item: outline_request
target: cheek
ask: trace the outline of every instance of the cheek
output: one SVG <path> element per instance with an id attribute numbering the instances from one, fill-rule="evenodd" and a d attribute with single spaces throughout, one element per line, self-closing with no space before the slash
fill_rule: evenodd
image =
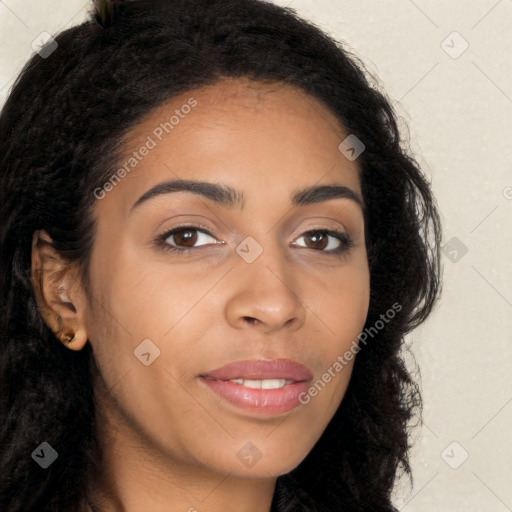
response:
<path id="1" fill-rule="evenodd" d="M 310 290 L 305 293 L 314 298 L 310 308 L 314 314 L 311 320 L 315 334 L 315 348 L 321 356 L 323 372 L 318 376 L 323 382 L 317 388 L 318 394 L 313 393 L 318 401 L 317 405 L 329 406 L 330 413 L 334 413 L 336 407 L 342 399 L 349 381 L 354 361 L 358 351 L 359 336 L 363 329 L 366 321 L 369 306 L 370 292 L 370 281 L 369 270 L 365 259 L 358 259 L 351 265 L 337 272 L 330 273 L 329 278 L 310 286 Z M 329 390 L 323 391 L 324 383 Z"/>
<path id="2" fill-rule="evenodd" d="M 209 271 L 198 272 L 197 267 L 188 269 L 161 263 L 142 263 L 141 258 L 119 253 L 115 258 L 112 250 L 112 257 L 98 260 L 96 266 L 92 267 L 91 278 L 94 294 L 91 304 L 91 314 L 88 320 L 89 339 L 94 350 L 96 359 L 107 385 L 114 385 L 130 371 L 130 378 L 139 377 L 144 380 L 148 393 L 156 373 L 154 369 L 163 365 L 172 372 L 186 364 L 194 366 L 195 360 L 190 350 L 196 340 L 204 336 L 205 325 L 213 324 L 219 311 L 217 305 L 209 303 L 208 293 L 219 279 L 217 273 Z M 145 368 L 136 358 L 137 352 L 147 353 L 146 347 L 153 354 L 157 354 L 156 364 Z M 165 372 L 161 376 L 168 378 Z"/>
<path id="3" fill-rule="evenodd" d="M 310 297 L 312 309 L 316 316 L 314 320 L 316 330 L 320 329 L 330 341 L 324 345 L 326 352 L 331 354 L 342 349 L 359 335 L 364 326 L 368 312 L 370 292 L 370 281 L 369 270 L 365 259 L 357 258 L 350 264 L 330 272 L 326 271 L 322 276 L 318 275 L 315 279 L 308 280 L 309 283 L 304 291 L 305 297 Z"/>
<path id="4" fill-rule="evenodd" d="M 93 349 L 96 361 L 107 384 L 112 385 L 124 377 L 137 361 L 133 351 L 146 339 L 154 338 L 154 326 L 159 318 L 156 311 L 158 305 L 158 296 L 153 293 L 154 283 L 150 282 L 147 267 L 138 259 L 129 259 L 113 239 L 110 245 L 99 239 L 91 257 L 90 268 L 89 313 L 87 319 L 87 327 L 90 343 Z"/>
<path id="5" fill-rule="evenodd" d="M 162 270 L 146 262 L 134 253 L 121 247 L 102 252 L 98 250 L 91 262 L 91 277 L 93 292 L 93 300 L 97 311 L 112 328 L 118 330 L 122 338 L 131 337 L 134 341 L 151 333 L 165 332 L 171 327 L 170 323 L 163 325 L 165 319 L 174 319 L 179 312 L 179 307 L 182 302 L 185 289 L 178 283 L 169 280 L 167 275 L 162 275 Z M 160 315 L 161 310 L 168 311 L 165 316 Z M 168 300 L 172 296 L 174 300 Z"/>

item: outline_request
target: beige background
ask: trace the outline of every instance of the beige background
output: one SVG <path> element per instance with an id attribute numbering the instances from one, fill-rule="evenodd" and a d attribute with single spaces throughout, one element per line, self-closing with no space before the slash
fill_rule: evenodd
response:
<path id="1" fill-rule="evenodd" d="M 430 179 L 441 210 L 444 228 L 444 287 L 441 301 L 427 323 L 408 338 L 421 370 L 425 407 L 423 428 L 415 431 L 416 444 L 412 454 L 414 488 L 397 484 L 394 503 L 404 512 L 443 511 L 466 511 L 503 512 L 512 509 L 512 376 L 512 273 L 511 269 L 512 209 L 512 0 L 413 0 L 343 0 L 276 0 L 280 5 L 292 7 L 338 39 L 347 43 L 379 77 L 402 119 L 408 124 L 411 146 Z M 0 105 L 5 100 L 15 77 L 33 51 L 31 45 L 43 31 L 52 34 L 83 21 L 91 5 L 88 0 L 0 0 Z"/>

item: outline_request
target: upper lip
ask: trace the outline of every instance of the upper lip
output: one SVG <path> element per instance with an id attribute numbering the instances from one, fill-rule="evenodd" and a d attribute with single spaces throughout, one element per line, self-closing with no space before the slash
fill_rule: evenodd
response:
<path id="1" fill-rule="evenodd" d="M 256 380 L 263 379 L 281 379 L 292 380 L 298 382 L 312 380 L 312 375 L 307 367 L 297 362 L 287 359 L 275 359 L 273 360 L 247 360 L 234 362 L 200 375 L 202 377 L 208 377 L 219 380 L 244 379 L 252 379 Z"/>

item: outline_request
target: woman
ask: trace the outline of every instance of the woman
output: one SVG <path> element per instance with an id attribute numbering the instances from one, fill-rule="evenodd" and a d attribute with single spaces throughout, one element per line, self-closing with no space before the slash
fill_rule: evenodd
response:
<path id="1" fill-rule="evenodd" d="M 410 472 L 408 426 L 421 404 L 419 390 L 400 358 L 405 334 L 426 320 L 439 294 L 439 219 L 430 189 L 414 158 L 402 147 L 394 112 L 385 96 L 370 84 L 362 64 L 335 41 L 292 11 L 257 0 L 158 0 L 98 3 L 89 21 L 58 34 L 52 47 L 33 56 L 18 78 L 0 116 L 1 222 L 1 463 L 1 511 L 212 511 L 392 511 L 391 492 L 397 471 Z"/>

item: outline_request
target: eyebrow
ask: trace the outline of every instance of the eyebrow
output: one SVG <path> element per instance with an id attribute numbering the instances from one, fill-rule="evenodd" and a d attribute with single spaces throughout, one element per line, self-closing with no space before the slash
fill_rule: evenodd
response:
<path id="1" fill-rule="evenodd" d="M 237 190 L 226 184 L 201 181 L 183 180 L 174 180 L 159 184 L 144 193 L 131 207 L 129 213 L 142 204 L 155 197 L 176 192 L 186 191 L 206 198 L 228 208 L 236 208 L 243 209 L 245 200 L 243 192 Z M 358 194 L 348 187 L 335 184 L 330 184 L 326 185 L 316 185 L 300 190 L 294 191 L 291 197 L 291 202 L 292 206 L 302 206 L 340 198 L 352 200 L 364 210 L 364 205 L 363 201 Z"/>

